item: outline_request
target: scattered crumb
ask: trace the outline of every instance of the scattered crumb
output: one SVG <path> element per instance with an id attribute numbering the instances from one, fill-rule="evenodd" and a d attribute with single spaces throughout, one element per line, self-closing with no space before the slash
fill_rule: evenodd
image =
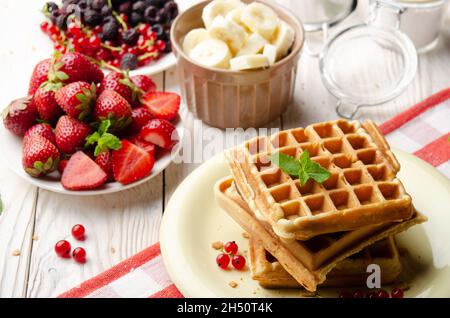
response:
<path id="1" fill-rule="evenodd" d="M 243 281 L 243 278 L 241 276 L 240 281 Z"/>
<path id="2" fill-rule="evenodd" d="M 111 253 L 114 254 L 115 254 L 116 250 L 114 247 L 111 247 Z"/>
<path id="3" fill-rule="evenodd" d="M 250 236 L 247 232 L 243 232 L 242 235 L 243 238 L 248 239 L 250 238 Z"/>
<path id="4" fill-rule="evenodd" d="M 22 253 L 18 250 L 14 250 L 13 252 L 12 250 L 12 256 L 18 256 Z"/>
<path id="5" fill-rule="evenodd" d="M 211 245 L 212 248 L 216 250 L 221 250 L 223 247 L 224 246 L 223 242 L 217 241 L 215 243 L 214 241 Z"/>
<path id="6" fill-rule="evenodd" d="M 32 238 L 33 241 L 35 241 L 39 240 L 39 236 L 38 235 L 34 235 Z"/>
<path id="7" fill-rule="evenodd" d="M 230 287 L 235 288 L 239 285 L 234 281 L 231 281 L 229 284 Z"/>
<path id="8" fill-rule="evenodd" d="M 258 293 L 255 291 L 253 291 L 253 294 L 256 295 Z"/>

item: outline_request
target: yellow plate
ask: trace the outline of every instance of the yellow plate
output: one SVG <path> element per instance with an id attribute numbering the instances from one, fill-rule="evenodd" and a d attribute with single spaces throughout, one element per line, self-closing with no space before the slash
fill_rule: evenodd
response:
<path id="1" fill-rule="evenodd" d="M 197 169 L 182 182 L 170 200 L 163 217 L 160 236 L 162 254 L 166 268 L 175 284 L 185 297 L 301 297 L 300 290 L 265 290 L 251 279 L 250 271 L 222 270 L 214 263 L 218 252 L 211 248 L 211 243 L 217 241 L 236 241 L 242 253 L 248 250 L 248 241 L 242 237 L 243 230 L 223 211 L 219 208 L 214 199 L 213 188 L 216 181 L 230 173 L 222 155 L 218 155 L 205 163 Z M 450 297 L 450 181 L 431 166 L 411 155 L 395 150 L 402 167 L 399 177 L 412 197 L 416 208 L 429 218 L 429 222 L 417 226 L 398 236 L 399 245 L 408 249 L 410 256 L 405 271 L 410 289 L 405 292 L 405 297 Z M 332 289 L 319 289 L 319 295 L 323 297 L 337 297 L 337 291 Z M 228 285 L 232 280 L 239 285 L 235 289 Z"/>

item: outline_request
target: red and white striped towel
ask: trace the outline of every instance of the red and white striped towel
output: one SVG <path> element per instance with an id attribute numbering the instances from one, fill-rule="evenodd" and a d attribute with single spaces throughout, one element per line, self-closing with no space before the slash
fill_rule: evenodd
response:
<path id="1" fill-rule="evenodd" d="M 400 149 L 414 154 L 437 168 L 450 179 L 450 88 L 434 95 L 388 121 L 380 126 L 381 130 L 387 137 L 390 144 Z M 179 298 L 183 297 L 171 281 L 164 267 L 161 255 L 159 242 L 134 256 L 65 293 L 59 296 L 64 298 L 75 297 L 108 297 L 125 298 L 129 297 L 174 298 Z"/>

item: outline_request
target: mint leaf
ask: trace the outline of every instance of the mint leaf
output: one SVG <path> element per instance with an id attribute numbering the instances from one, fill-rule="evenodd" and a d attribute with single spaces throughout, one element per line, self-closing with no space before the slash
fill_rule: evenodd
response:
<path id="1" fill-rule="evenodd" d="M 111 121 L 109 120 L 103 120 L 100 125 L 98 129 L 98 133 L 101 135 L 102 135 L 107 132 L 111 125 Z"/>
<path id="2" fill-rule="evenodd" d="M 97 143 L 100 138 L 100 134 L 97 132 L 92 133 L 94 134 L 89 135 L 86 139 L 85 147 L 88 147 Z"/>
<path id="3" fill-rule="evenodd" d="M 301 167 L 300 163 L 294 158 L 290 156 L 283 153 L 277 153 L 271 155 L 270 160 L 284 171 L 290 175 L 297 176 L 299 171 Z"/>
<path id="4" fill-rule="evenodd" d="M 283 171 L 292 176 L 298 176 L 302 187 L 304 186 L 309 179 L 312 179 L 319 183 L 323 183 L 324 181 L 328 180 L 331 175 L 329 171 L 310 159 L 310 155 L 308 150 L 305 150 L 301 155 L 298 160 L 292 157 L 282 153 L 272 154 L 270 158 L 273 163 L 280 167 Z"/>
<path id="5" fill-rule="evenodd" d="M 113 150 L 117 150 L 121 149 L 122 145 L 120 139 L 117 137 L 109 133 L 104 133 L 100 138 L 98 141 L 98 145 L 95 149 L 94 155 L 97 156 L 102 152 L 110 149 Z"/>

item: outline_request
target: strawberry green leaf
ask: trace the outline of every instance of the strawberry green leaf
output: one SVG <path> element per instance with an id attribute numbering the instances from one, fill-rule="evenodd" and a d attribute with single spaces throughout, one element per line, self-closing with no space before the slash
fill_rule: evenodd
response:
<path id="1" fill-rule="evenodd" d="M 283 153 L 276 153 L 271 155 L 270 160 L 288 174 L 293 176 L 297 176 L 299 171 L 301 167 L 299 161 L 294 158 Z"/>
<path id="2" fill-rule="evenodd" d="M 111 125 L 111 121 L 109 120 L 103 120 L 100 124 L 100 125 L 98 129 L 98 133 L 101 135 L 102 135 L 107 132 Z"/>

